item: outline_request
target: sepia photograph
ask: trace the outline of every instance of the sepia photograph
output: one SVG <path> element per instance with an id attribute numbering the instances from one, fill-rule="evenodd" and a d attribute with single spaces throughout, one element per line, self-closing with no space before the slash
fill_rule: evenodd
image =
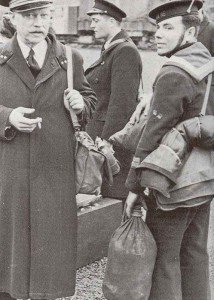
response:
<path id="1" fill-rule="evenodd" d="M 214 0 L 0 0 L 0 300 L 214 300 L 214 181 Z"/>

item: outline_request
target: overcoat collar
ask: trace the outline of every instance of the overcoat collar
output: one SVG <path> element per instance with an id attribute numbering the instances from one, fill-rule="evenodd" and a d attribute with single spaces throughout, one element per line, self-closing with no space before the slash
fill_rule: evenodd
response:
<path id="1" fill-rule="evenodd" d="M 102 51 L 101 54 L 100 58 L 91 65 L 86 71 L 86 74 L 88 70 L 92 69 L 98 65 L 104 62 L 107 55 L 114 49 L 118 46 L 118 43 L 115 42 L 120 40 L 124 42 L 129 41 L 133 43 L 127 33 L 123 30 L 121 30 L 112 40 L 109 47 L 105 50 Z"/>
<path id="2" fill-rule="evenodd" d="M 49 35 L 48 38 L 50 41 L 50 47 L 49 54 L 45 63 L 39 74 L 36 79 L 35 79 L 30 70 L 23 56 L 20 48 L 18 44 L 16 35 L 1 49 L 0 58 L 0 65 L 6 63 L 7 63 L 28 87 L 28 88 L 32 90 L 48 79 L 52 76 L 59 70 L 62 68 L 66 70 L 67 68 L 67 61 L 64 48 L 52 35 Z"/>

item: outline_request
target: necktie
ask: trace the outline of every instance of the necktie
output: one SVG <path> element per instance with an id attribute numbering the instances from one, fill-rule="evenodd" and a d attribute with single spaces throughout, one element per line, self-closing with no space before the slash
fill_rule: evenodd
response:
<path id="1" fill-rule="evenodd" d="M 40 71 L 40 68 L 37 62 L 34 57 L 35 52 L 34 51 L 31 47 L 29 54 L 29 56 L 27 58 L 27 62 L 32 73 L 35 78 L 36 78 Z"/>

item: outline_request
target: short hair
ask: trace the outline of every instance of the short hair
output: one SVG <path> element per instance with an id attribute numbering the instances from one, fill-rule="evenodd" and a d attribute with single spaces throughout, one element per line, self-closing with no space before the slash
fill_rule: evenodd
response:
<path id="1" fill-rule="evenodd" d="M 107 14 L 103 14 L 103 17 L 104 15 L 106 19 L 114 18 L 112 19 L 114 19 L 116 24 L 119 26 L 121 25 L 122 21 L 119 21 L 117 20 L 113 17 Z"/>
<path id="2" fill-rule="evenodd" d="M 7 38 L 12 38 L 16 31 L 16 29 L 13 25 L 9 19 L 3 17 L 2 22 L 2 26 L 0 31 L 1 35 Z"/>
<path id="3" fill-rule="evenodd" d="M 182 16 L 182 22 L 186 29 L 187 29 L 191 27 L 195 27 L 195 36 L 197 37 L 199 30 L 201 22 L 199 16 L 197 15 L 191 14 L 186 15 Z"/>

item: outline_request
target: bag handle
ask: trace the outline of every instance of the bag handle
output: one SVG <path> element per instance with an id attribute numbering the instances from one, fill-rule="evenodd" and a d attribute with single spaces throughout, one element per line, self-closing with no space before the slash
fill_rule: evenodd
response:
<path id="1" fill-rule="evenodd" d="M 203 116 L 205 115 L 208 102 L 210 92 L 212 80 L 212 74 L 211 72 L 208 76 L 208 80 L 207 84 L 206 91 L 203 104 L 202 109 L 200 115 Z"/>
<path id="2" fill-rule="evenodd" d="M 70 46 L 65 45 L 67 61 L 67 75 L 68 87 L 71 91 L 73 88 L 73 61 L 72 50 Z M 80 131 L 81 126 L 78 120 L 77 116 L 72 108 L 69 107 L 69 111 L 71 118 L 73 126 L 75 131 Z"/>

